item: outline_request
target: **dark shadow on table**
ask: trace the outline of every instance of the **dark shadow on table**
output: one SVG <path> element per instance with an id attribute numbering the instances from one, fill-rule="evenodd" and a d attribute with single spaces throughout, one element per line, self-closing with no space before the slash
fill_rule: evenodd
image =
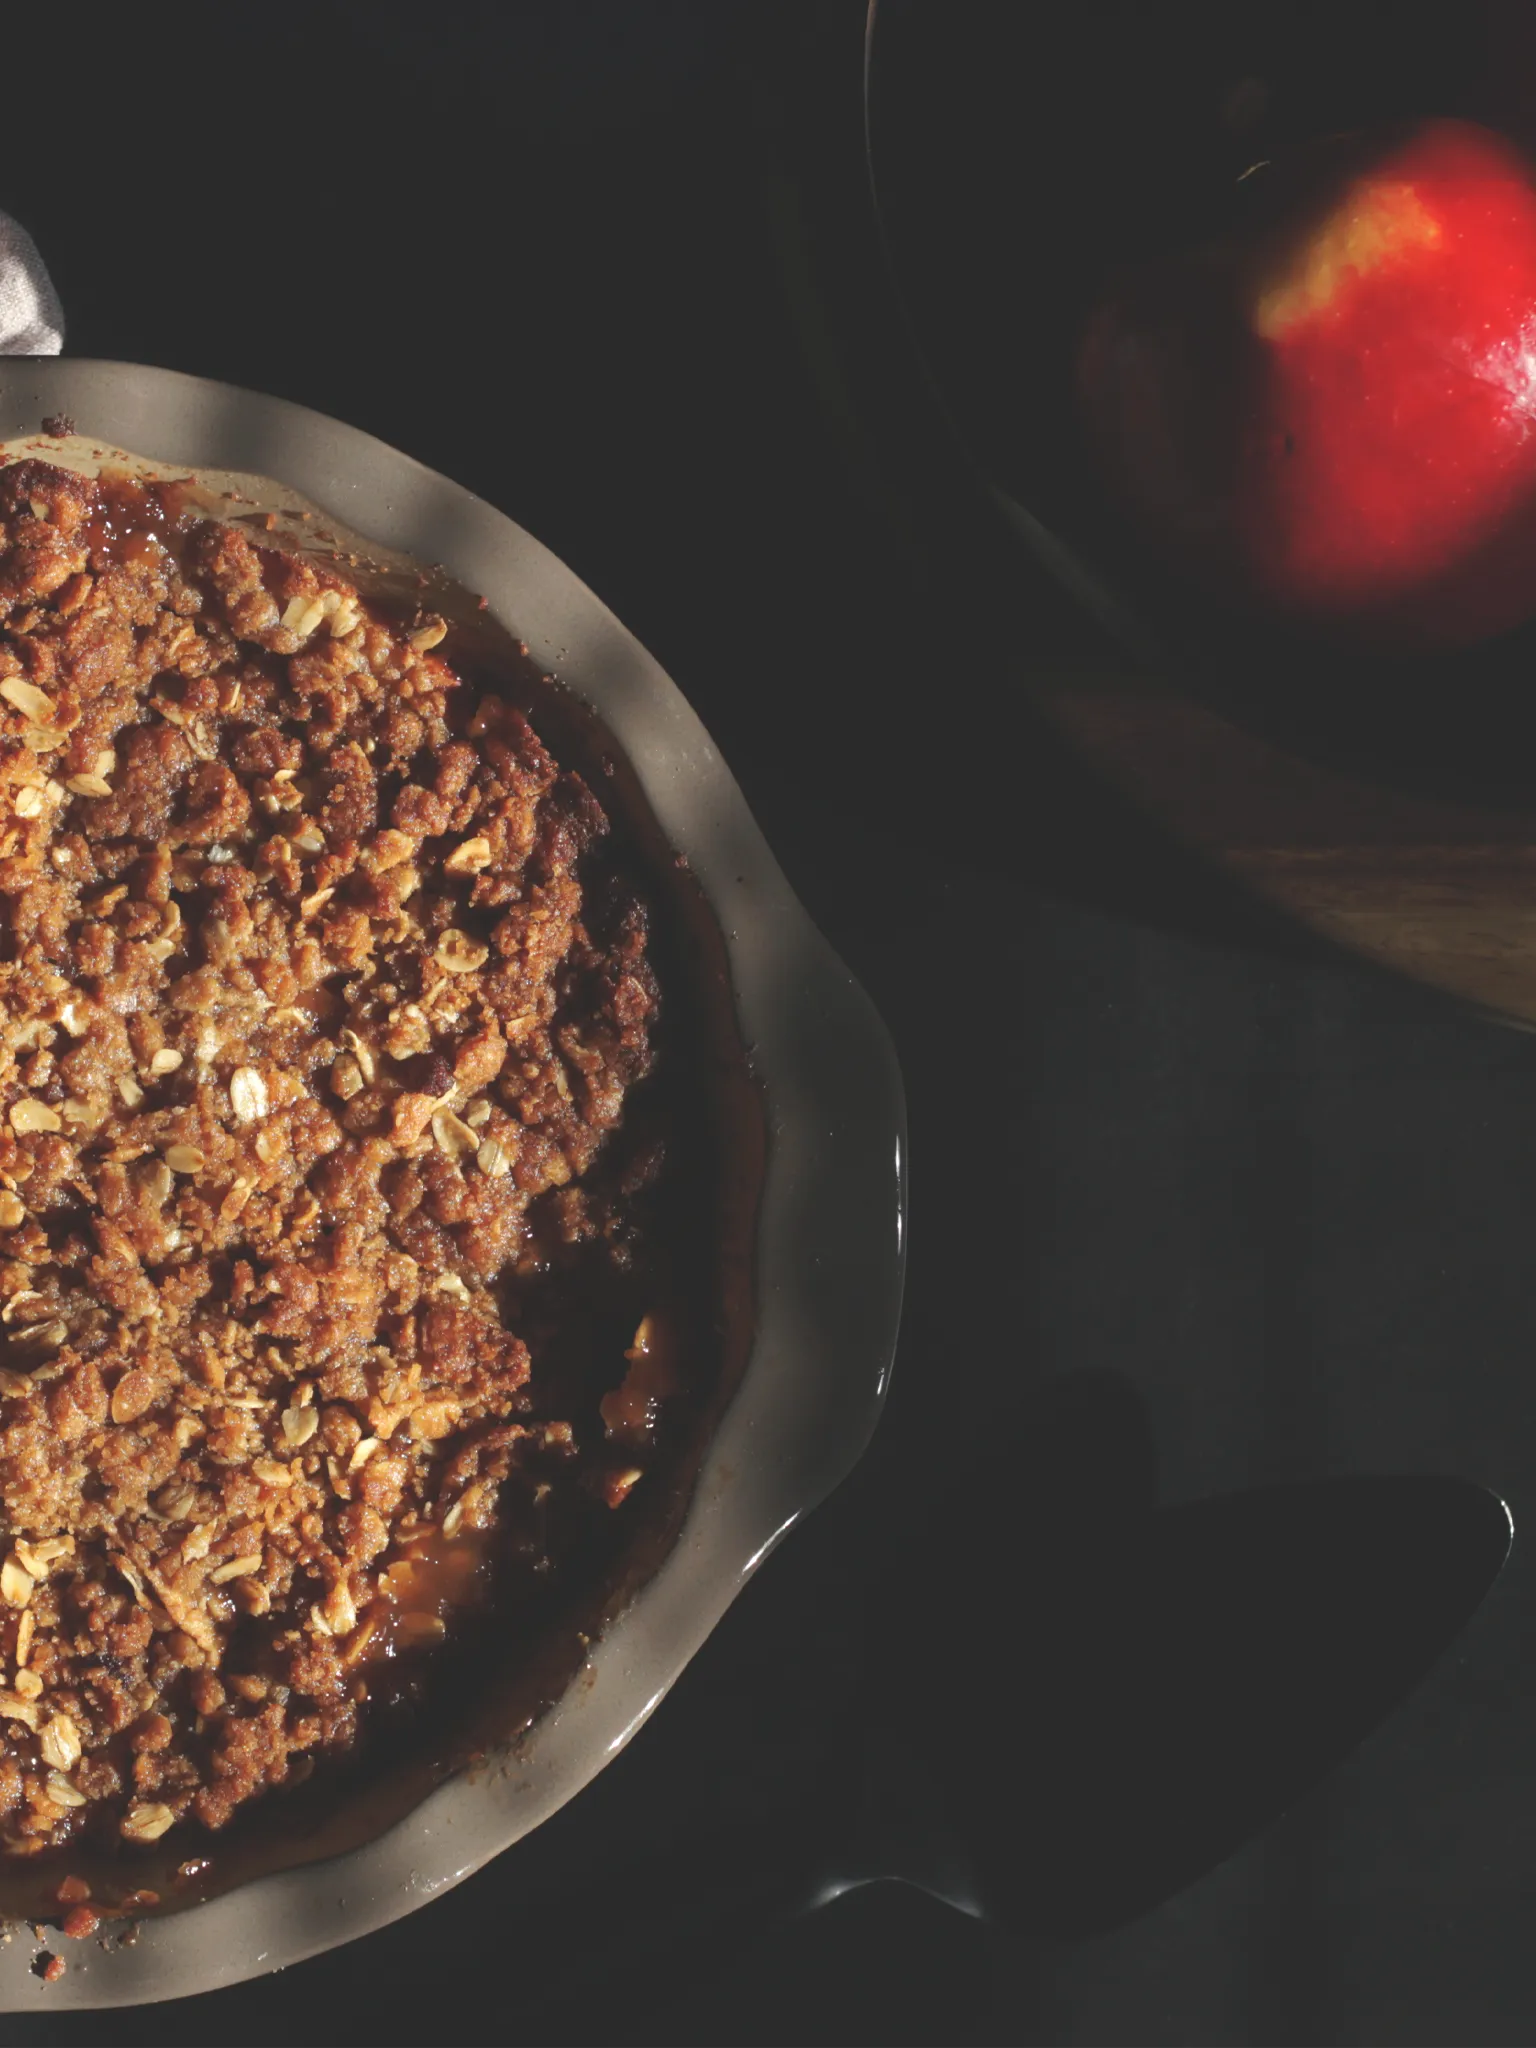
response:
<path id="1" fill-rule="evenodd" d="M 1135 1389 L 1112 1374 L 1075 1374 L 1018 1404 L 960 1489 L 915 1511 L 854 1613 L 863 1646 L 863 1681 L 828 1723 L 820 1759 L 756 1825 L 688 1831 L 643 1858 L 576 1871 L 547 1856 L 565 1816 L 448 1896 L 347 1950 L 351 2009 L 306 2032 L 306 1984 L 335 1976 L 329 1958 L 217 1994 L 112 2015 L 115 2044 L 204 2037 L 238 2048 L 259 2042 L 646 2042 L 724 2040 L 986 2039 L 989 1937 L 980 1923 L 892 1892 L 880 1879 L 968 1868 L 978 1905 L 1012 1933 L 1054 1942 L 1094 1936 L 1147 1912 L 1231 1854 L 1336 1766 L 1431 1668 L 1477 1607 L 1503 1562 L 1510 1528 L 1501 1503 L 1467 1482 L 1431 1477 L 1342 1479 L 1157 1509 L 1152 1439 Z M 37 2045 L 100 2040 L 99 2020 L 62 2016 L 27 2033 Z M 793 2031 L 783 2031 L 794 1998 L 816 2001 Z M 836 1895 L 874 1880 L 872 1898 Z M 937 1797 L 914 1799 L 914 1773 Z M 734 1769 L 728 1737 L 716 1768 Z M 867 1981 L 875 1947 L 883 1981 Z"/>

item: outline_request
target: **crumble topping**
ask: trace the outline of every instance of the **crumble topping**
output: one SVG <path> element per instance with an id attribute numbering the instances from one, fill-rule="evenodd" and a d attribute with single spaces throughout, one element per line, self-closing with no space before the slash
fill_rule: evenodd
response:
<path id="1" fill-rule="evenodd" d="M 390 625 L 337 572 L 178 513 L 171 493 L 20 461 L 0 474 L 0 1849 L 27 1854 L 94 1832 L 151 1843 L 186 1819 L 220 1829 L 242 1803 L 355 1742 L 379 1661 L 431 1644 L 475 1591 L 488 1533 L 514 1497 L 522 1513 L 578 1455 L 572 1422 L 546 1413 L 517 1316 L 520 1294 L 574 1245 L 622 1260 L 635 1173 L 605 1183 L 590 1172 L 648 1064 L 657 996 L 644 907 L 603 852 L 606 817 L 581 779 L 555 762 L 520 710 L 470 691 L 443 659 L 443 620 Z M 609 1419 L 626 1455 L 594 1488 L 616 1507 L 642 1474 L 654 1376 L 644 1327 Z"/>

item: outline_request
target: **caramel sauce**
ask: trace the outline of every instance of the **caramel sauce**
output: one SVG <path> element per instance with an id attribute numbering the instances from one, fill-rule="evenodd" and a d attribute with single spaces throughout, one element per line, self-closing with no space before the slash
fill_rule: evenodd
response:
<path id="1" fill-rule="evenodd" d="M 81 525 L 80 533 L 96 567 L 109 563 L 141 566 L 153 562 L 159 553 L 173 551 L 173 539 L 184 514 L 178 486 L 149 484 L 135 478 L 102 474 L 100 502 Z"/>
<path id="2" fill-rule="evenodd" d="M 348 1661 L 365 1666 L 428 1647 L 446 1636 L 450 1620 L 458 1610 L 481 1604 L 491 1596 L 490 1531 L 464 1531 L 450 1538 L 435 1526 L 410 1539 L 402 1553 L 381 1575 L 378 1592 L 365 1613 Z"/>
<path id="3" fill-rule="evenodd" d="M 608 1437 L 644 1441 L 654 1432 L 662 1403 L 679 1391 L 675 1333 L 666 1317 L 648 1312 L 639 1323 L 633 1343 L 624 1354 L 629 1366 L 619 1386 L 603 1397 L 599 1409 Z"/>

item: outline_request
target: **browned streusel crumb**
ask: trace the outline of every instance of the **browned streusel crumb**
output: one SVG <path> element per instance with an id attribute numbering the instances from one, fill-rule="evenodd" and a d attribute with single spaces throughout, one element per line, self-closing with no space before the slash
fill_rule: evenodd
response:
<path id="1" fill-rule="evenodd" d="M 215 523 L 180 520 L 166 494 L 93 481 L 29 460 L 0 470 L 0 1845 L 24 1854 L 91 1832 L 151 1844 L 187 1817 L 217 1829 L 246 1801 L 355 1741 L 374 1659 L 439 1637 L 473 1578 L 507 1478 L 525 1457 L 573 1453 L 571 1426 L 540 1416 L 505 1291 L 592 1228 L 583 1182 L 649 1061 L 655 999 L 643 906 L 600 866 L 604 812 L 507 703 L 471 696 L 443 658 L 444 622 L 383 623 L 341 577 Z M 601 1497 L 621 1501 L 639 1470 L 627 1444 L 621 1472 L 595 1481 Z"/>

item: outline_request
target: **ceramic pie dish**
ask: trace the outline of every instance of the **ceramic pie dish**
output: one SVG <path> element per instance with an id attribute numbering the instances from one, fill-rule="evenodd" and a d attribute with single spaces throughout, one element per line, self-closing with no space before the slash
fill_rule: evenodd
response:
<path id="1" fill-rule="evenodd" d="M 723 1067 L 737 1068 L 743 1188 L 738 1352 L 668 1525 L 654 1520 L 582 1663 L 549 1689 L 552 1703 L 521 1733 L 515 1716 L 475 1741 L 476 1762 L 439 1782 L 405 1772 L 370 1824 L 312 1831 L 288 1868 L 269 1853 L 234 1890 L 146 1918 L 134 1945 L 56 1942 L 69 1967 L 57 1983 L 39 1980 L 29 1939 L 0 1948 L 0 2007 L 16 2011 L 114 2005 L 190 1995 L 284 1966 L 381 1927 L 474 1871 L 577 1793 L 645 1721 L 762 1558 L 848 1472 L 879 1417 L 896 1336 L 903 1264 L 904 1130 L 901 1085 L 890 1043 L 872 1007 L 795 900 L 720 757 L 673 683 L 582 583 L 535 540 L 486 503 L 367 435 L 291 404 L 176 373 L 110 362 L 14 360 L 0 366 L 0 451 L 89 468 L 106 463 L 183 479 L 219 516 L 272 515 L 284 542 L 361 561 L 380 589 L 427 570 L 437 606 L 466 632 L 522 645 L 564 719 L 610 755 L 636 832 L 683 868 L 697 936 L 696 969 L 716 984 Z M 76 429 L 68 439 L 42 431 L 65 415 Z"/>

